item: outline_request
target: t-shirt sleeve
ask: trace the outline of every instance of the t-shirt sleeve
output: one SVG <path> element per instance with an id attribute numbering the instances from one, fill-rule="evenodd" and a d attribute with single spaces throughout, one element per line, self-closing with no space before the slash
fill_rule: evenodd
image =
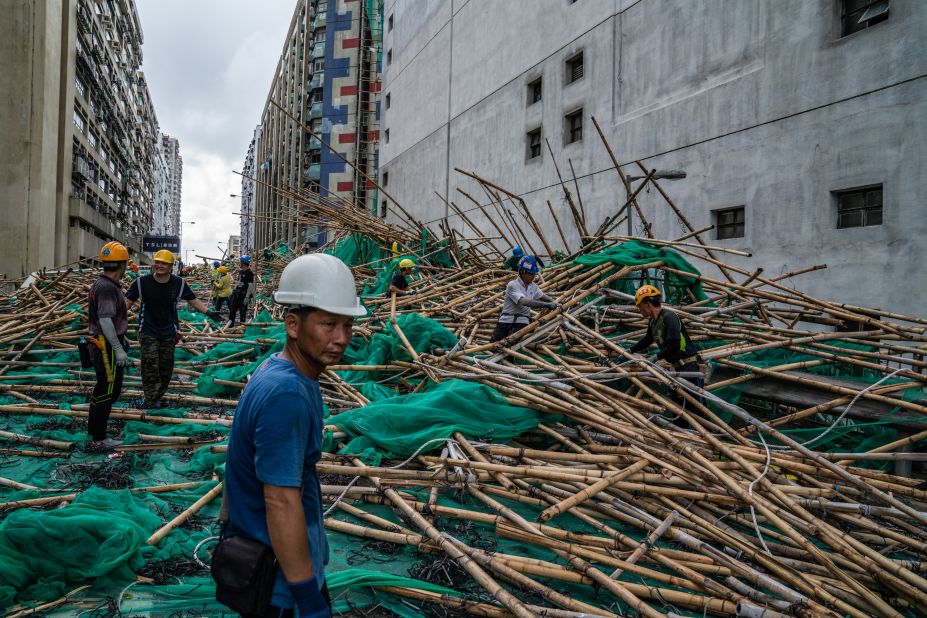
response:
<path id="1" fill-rule="evenodd" d="M 136 279 L 131 285 L 129 289 L 125 295 L 129 300 L 135 302 L 139 297 L 139 293 L 140 279 Z"/>
<path id="2" fill-rule="evenodd" d="M 518 281 L 513 281 L 507 284 L 506 290 L 506 294 L 510 299 L 510 300 L 516 304 L 518 304 L 521 299 L 525 297 L 525 292 L 523 286 L 518 285 Z"/>
<path id="3" fill-rule="evenodd" d="M 116 316 L 120 299 L 117 289 L 113 286 L 108 285 L 97 290 L 95 297 L 96 303 L 97 318 L 112 318 Z"/>
<path id="4" fill-rule="evenodd" d="M 184 279 L 181 279 L 181 289 L 180 298 L 187 301 L 195 299 L 196 295 Z"/>
<path id="5" fill-rule="evenodd" d="M 257 415 L 255 426 L 255 465 L 256 475 L 262 483 L 283 487 L 300 487 L 306 452 L 311 430 L 309 415 L 305 412 L 309 405 L 304 395 L 285 389 L 268 397 L 264 406 Z"/>

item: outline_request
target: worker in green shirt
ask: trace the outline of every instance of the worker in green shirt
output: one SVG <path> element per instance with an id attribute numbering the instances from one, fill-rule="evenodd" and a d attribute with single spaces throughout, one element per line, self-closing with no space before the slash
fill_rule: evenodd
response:
<path id="1" fill-rule="evenodd" d="M 667 361 L 677 372 L 697 374 L 683 377 L 701 389 L 704 384 L 699 363 L 701 361 L 696 344 L 692 341 L 684 324 L 675 312 L 661 304 L 662 295 L 659 289 L 651 285 L 645 285 L 636 290 L 635 303 L 640 314 L 648 320 L 647 334 L 630 349 L 632 353 L 642 352 L 655 343 L 659 349 L 656 359 Z M 684 406 L 685 400 L 681 397 L 676 400 Z M 698 396 L 700 403 L 704 403 L 703 398 Z"/>

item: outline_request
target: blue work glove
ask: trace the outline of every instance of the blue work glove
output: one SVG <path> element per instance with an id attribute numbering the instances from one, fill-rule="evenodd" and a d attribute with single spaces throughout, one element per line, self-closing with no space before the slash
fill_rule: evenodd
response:
<path id="1" fill-rule="evenodd" d="M 299 618 L 331 618 L 332 615 L 330 606 L 319 588 L 315 578 L 296 583 L 288 583 L 289 590 L 295 601 L 298 611 Z"/>

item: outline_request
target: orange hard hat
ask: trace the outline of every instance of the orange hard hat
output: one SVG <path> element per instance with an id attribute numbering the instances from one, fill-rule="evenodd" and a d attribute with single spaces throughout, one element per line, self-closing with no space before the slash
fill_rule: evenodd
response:
<path id="1" fill-rule="evenodd" d="M 658 300 L 661 295 L 661 293 L 659 289 L 652 285 L 644 285 L 638 289 L 635 295 L 635 305 L 639 305 L 643 299 L 656 297 Z"/>
<path id="2" fill-rule="evenodd" d="M 129 258 L 127 249 L 124 245 L 116 241 L 110 241 L 101 248 L 99 259 L 103 262 L 120 262 L 127 261 Z"/>

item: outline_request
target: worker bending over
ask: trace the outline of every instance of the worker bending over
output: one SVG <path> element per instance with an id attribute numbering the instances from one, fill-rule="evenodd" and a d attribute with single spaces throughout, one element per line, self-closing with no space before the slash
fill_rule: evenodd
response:
<path id="1" fill-rule="evenodd" d="M 407 278 L 411 273 L 414 266 L 414 261 L 408 258 L 404 258 L 399 263 L 399 270 L 393 274 L 387 294 L 390 296 L 394 294 L 399 295 L 407 294 L 413 292 L 409 289 L 409 283 Z"/>
<path id="2" fill-rule="evenodd" d="M 648 320 L 647 334 L 630 349 L 632 353 L 642 352 L 655 343 L 659 349 L 657 359 L 666 361 L 678 372 L 700 374 L 697 376 L 686 376 L 685 379 L 702 389 L 704 383 L 699 365 L 701 359 L 696 345 L 691 339 L 684 324 L 675 312 L 661 305 L 661 291 L 652 285 L 645 285 L 636 290 L 635 303 L 640 314 Z M 676 399 L 684 406 L 685 400 L 680 397 Z"/>
<path id="3" fill-rule="evenodd" d="M 505 338 L 529 324 L 531 320 L 531 308 L 557 309 L 558 305 L 553 299 L 541 291 L 538 285 L 534 281 L 540 270 L 536 258 L 529 256 L 523 256 L 518 264 L 518 276 L 507 284 L 504 296 L 502 312 L 489 341 L 495 342 Z"/>

